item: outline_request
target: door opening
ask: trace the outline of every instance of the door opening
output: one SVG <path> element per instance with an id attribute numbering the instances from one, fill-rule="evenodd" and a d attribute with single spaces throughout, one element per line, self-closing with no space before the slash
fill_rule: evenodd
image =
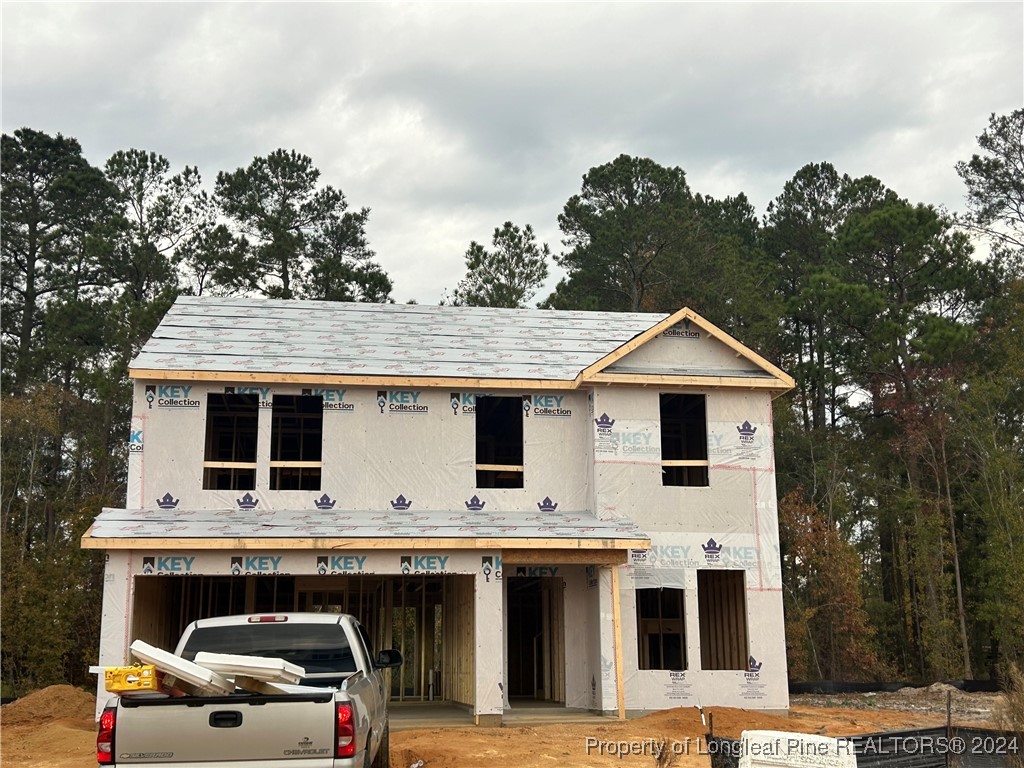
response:
<path id="1" fill-rule="evenodd" d="M 510 701 L 565 703 L 565 676 L 563 579 L 559 577 L 512 577 L 507 577 L 507 628 L 508 690 Z"/>

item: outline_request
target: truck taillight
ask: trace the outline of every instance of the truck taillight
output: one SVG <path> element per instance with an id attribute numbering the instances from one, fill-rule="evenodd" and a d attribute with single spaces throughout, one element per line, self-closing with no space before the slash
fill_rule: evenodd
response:
<path id="1" fill-rule="evenodd" d="M 336 728 L 336 757 L 341 758 L 353 757 L 356 749 L 355 726 L 355 720 L 353 708 L 350 703 L 337 703 Z"/>
<path id="2" fill-rule="evenodd" d="M 103 710 L 100 717 L 96 743 L 96 758 L 98 763 L 102 765 L 114 765 L 114 736 L 116 716 L 116 709 L 111 707 Z"/>
<path id="3" fill-rule="evenodd" d="M 248 623 L 269 623 L 286 622 L 289 618 L 284 615 L 262 615 L 258 616 L 252 616 L 247 619 Z"/>

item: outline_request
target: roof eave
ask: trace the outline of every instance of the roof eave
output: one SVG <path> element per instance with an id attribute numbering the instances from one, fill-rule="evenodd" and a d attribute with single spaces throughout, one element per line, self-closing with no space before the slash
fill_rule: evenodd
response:
<path id="1" fill-rule="evenodd" d="M 553 550 L 613 550 L 646 549 L 652 545 L 649 538 L 609 538 L 469 537 L 391 537 L 339 538 L 317 537 L 292 538 L 282 537 L 223 538 L 207 537 L 182 538 L 166 537 L 93 537 L 88 530 L 81 540 L 82 549 L 107 550 L 239 550 L 267 549 L 280 550 L 295 549 L 340 551 L 371 549 L 402 550 L 426 550 L 449 549 L 472 550 L 480 549 Z"/>
<path id="2" fill-rule="evenodd" d="M 452 387 L 466 389 L 486 388 L 491 389 L 577 389 L 575 381 L 567 379 L 509 379 L 466 377 L 395 376 L 336 374 L 272 372 L 209 371 L 130 368 L 129 375 L 133 379 L 151 381 L 203 381 L 233 383 L 241 382 L 248 383 L 402 387 Z"/>

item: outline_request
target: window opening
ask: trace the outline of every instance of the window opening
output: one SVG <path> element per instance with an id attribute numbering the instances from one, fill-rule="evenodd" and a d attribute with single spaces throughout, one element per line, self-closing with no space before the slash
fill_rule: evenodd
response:
<path id="1" fill-rule="evenodd" d="M 684 671 L 686 667 L 685 635 L 683 620 L 684 590 L 672 588 L 646 588 L 636 590 L 639 663 L 639 669 Z"/>
<path id="2" fill-rule="evenodd" d="M 257 435 L 259 402 L 257 394 L 207 393 L 207 404 L 203 488 L 215 490 L 251 490 L 255 489 Z"/>
<path id="3" fill-rule="evenodd" d="M 688 486 L 705 487 L 709 485 L 705 395 L 662 393 L 660 397 L 662 456 L 662 484 L 666 486 Z"/>
<path id="4" fill-rule="evenodd" d="M 496 396 L 476 396 L 476 488 L 522 488 L 524 472 L 523 435 L 523 416 L 522 399 L 518 397 Z"/>
<path id="5" fill-rule="evenodd" d="M 273 399 L 271 438 L 270 490 L 321 490 L 323 428 L 323 400 L 322 396 L 300 395 L 275 395 Z"/>

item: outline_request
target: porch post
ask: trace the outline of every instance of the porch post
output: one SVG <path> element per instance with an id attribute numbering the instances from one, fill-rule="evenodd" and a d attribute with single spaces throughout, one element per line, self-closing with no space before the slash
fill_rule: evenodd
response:
<path id="1" fill-rule="evenodd" d="M 620 598 L 619 566 L 610 565 L 611 579 L 614 656 L 614 668 L 616 691 L 617 713 L 620 720 L 626 717 L 624 686 L 624 681 L 622 641 L 622 630 Z"/>
<path id="2" fill-rule="evenodd" d="M 104 579 L 101 614 L 101 628 L 98 652 L 98 665 L 102 667 L 111 666 L 123 666 L 129 662 L 129 655 L 132 588 L 132 550 L 116 550 L 107 552 L 105 556 Z M 97 721 L 107 701 L 112 695 L 105 690 L 104 674 L 98 674 L 96 715 Z"/>
<path id="3" fill-rule="evenodd" d="M 475 652 L 474 661 L 475 683 L 475 698 L 474 711 L 476 724 L 484 726 L 501 726 L 504 698 L 502 681 L 505 662 L 503 603 L 503 581 L 493 576 L 488 577 L 478 571 L 475 577 Z"/>

